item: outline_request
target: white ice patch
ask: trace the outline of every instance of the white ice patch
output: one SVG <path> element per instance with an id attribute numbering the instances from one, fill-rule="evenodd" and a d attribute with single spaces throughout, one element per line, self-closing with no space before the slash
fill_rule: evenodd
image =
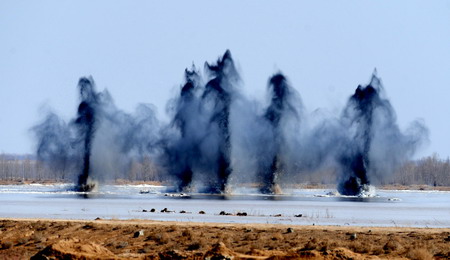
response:
<path id="1" fill-rule="evenodd" d="M 359 195 L 357 196 L 363 198 L 377 197 L 376 190 L 375 186 L 369 185 L 364 185 L 363 189 Z"/>

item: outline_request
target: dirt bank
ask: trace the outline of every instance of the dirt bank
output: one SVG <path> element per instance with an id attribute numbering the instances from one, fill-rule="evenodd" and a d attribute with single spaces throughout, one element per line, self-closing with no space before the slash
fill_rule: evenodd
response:
<path id="1" fill-rule="evenodd" d="M 134 220 L 121 221 L 115 220 L 77 221 L 59 220 L 7 220 L 0 220 L 0 258 L 25 259 L 34 256 L 38 259 L 47 259 L 43 256 L 60 259 L 202 259 L 207 257 L 222 256 L 237 259 L 288 259 L 303 258 L 326 259 L 375 259 L 379 258 L 444 259 L 450 258 L 450 229 L 388 228 L 317 226 L 296 226 L 253 224 L 215 224 L 161 222 Z"/>

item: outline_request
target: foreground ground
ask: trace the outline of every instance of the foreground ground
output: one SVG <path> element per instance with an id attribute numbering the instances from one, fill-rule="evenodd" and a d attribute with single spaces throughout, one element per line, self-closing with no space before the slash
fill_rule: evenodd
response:
<path id="1" fill-rule="evenodd" d="M 0 221 L 0 259 L 25 259 L 33 256 L 37 259 L 192 259 L 296 259 L 300 258 L 319 259 L 376 259 L 381 258 L 400 259 L 404 258 L 415 259 L 450 259 L 450 229 L 388 228 L 321 226 L 298 226 L 251 224 L 219 224 L 160 222 L 136 220 L 121 221 L 117 220 L 76 221 L 58 220 L 16 220 L 6 219 Z"/>

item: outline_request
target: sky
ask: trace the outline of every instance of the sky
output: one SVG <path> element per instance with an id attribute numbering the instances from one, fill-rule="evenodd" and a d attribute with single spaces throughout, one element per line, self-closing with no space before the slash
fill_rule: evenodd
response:
<path id="1" fill-rule="evenodd" d="M 118 107 L 131 113 L 139 103 L 151 103 L 156 107 L 161 120 L 167 120 L 166 101 L 176 96 L 183 81 L 184 69 L 194 64 L 199 68 L 203 68 L 205 61 L 213 62 L 229 48 L 241 74 L 243 94 L 253 99 L 264 100 L 268 77 L 281 70 L 300 95 L 307 111 L 321 109 L 338 115 L 358 84 L 367 84 L 375 67 L 382 80 L 387 96 L 396 111 L 400 127 L 405 130 L 413 120 L 423 120 L 430 130 L 430 142 L 416 156 L 426 156 L 436 153 L 444 159 L 450 155 L 450 1 L 200 1 L 86 1 L 39 1 L 1 0 L 0 5 L 0 153 L 34 153 L 35 145 L 30 128 L 44 118 L 45 111 L 54 111 L 68 121 L 75 116 L 78 103 L 77 82 L 80 77 L 92 75 L 99 90 L 108 89 Z"/>

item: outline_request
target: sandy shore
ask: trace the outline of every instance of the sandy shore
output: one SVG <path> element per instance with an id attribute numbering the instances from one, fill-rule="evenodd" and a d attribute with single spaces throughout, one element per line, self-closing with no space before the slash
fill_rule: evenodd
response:
<path id="1" fill-rule="evenodd" d="M 299 258 L 322 259 L 377 259 L 381 258 L 400 259 L 450 259 L 450 229 L 374 227 L 298 226 L 255 224 L 186 223 L 133 220 L 122 221 L 118 220 L 106 220 L 84 221 L 68 220 L 4 219 L 0 222 L 0 259 L 25 259 L 35 256 L 36 259 L 181 259 L 199 259 L 220 257 L 215 259 L 295 259 Z"/>

